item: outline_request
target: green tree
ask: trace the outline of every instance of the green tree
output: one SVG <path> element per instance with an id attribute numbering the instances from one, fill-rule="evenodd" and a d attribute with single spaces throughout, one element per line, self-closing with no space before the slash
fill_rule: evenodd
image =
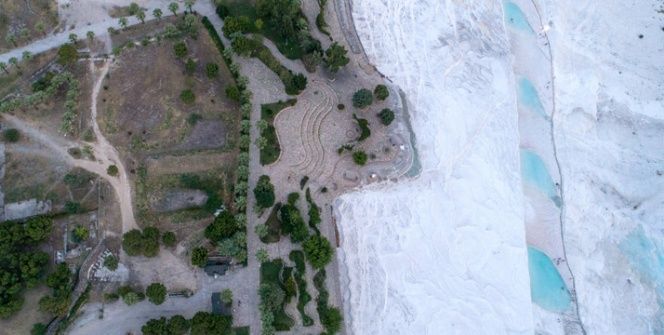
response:
<path id="1" fill-rule="evenodd" d="M 5 41 L 8 43 L 12 44 L 15 48 L 17 45 L 17 40 L 16 36 L 12 33 L 7 33 L 5 37 Z"/>
<path id="2" fill-rule="evenodd" d="M 179 5 L 177 3 L 173 2 L 171 3 L 170 3 L 168 7 L 169 9 L 173 14 L 174 15 L 176 15 L 179 8 Z"/>
<path id="3" fill-rule="evenodd" d="M 190 13 L 193 12 L 192 9 L 196 1 L 194 0 L 186 0 L 184 1 L 185 7 Z"/>
<path id="4" fill-rule="evenodd" d="M 10 57 L 12 58 L 9 58 L 8 62 L 15 67 L 20 70 L 21 68 L 18 63 L 18 58 L 14 57 Z"/>
<path id="5" fill-rule="evenodd" d="M 142 10 L 137 11 L 137 13 L 135 15 L 141 22 L 143 25 L 145 22 L 145 20 L 146 16 L 145 11 L 141 9 Z"/>
<path id="6" fill-rule="evenodd" d="M 121 28 L 126 28 L 128 24 L 128 21 L 126 17 L 120 17 L 118 21 Z"/>
<path id="7" fill-rule="evenodd" d="M 293 243 L 298 243 L 304 241 L 308 236 L 309 232 L 307 227 L 298 209 L 295 205 L 291 204 L 286 204 L 281 207 L 280 212 L 280 216 L 282 223 L 282 231 L 285 233 L 290 234 L 290 238 Z"/>
<path id="8" fill-rule="evenodd" d="M 26 50 L 22 54 L 22 60 L 26 62 L 33 58 L 31 52 Z"/>
<path id="9" fill-rule="evenodd" d="M 227 305 L 231 305 L 233 301 L 233 294 L 231 290 L 229 289 L 225 289 L 221 292 L 220 297 L 222 302 Z"/>
<path id="10" fill-rule="evenodd" d="M 61 263 L 56 266 L 55 271 L 47 276 L 46 281 L 46 285 L 51 288 L 55 291 L 64 292 L 68 291 L 71 287 L 71 271 L 66 263 Z"/>
<path id="11" fill-rule="evenodd" d="M 363 151 L 359 150 L 360 151 L 355 151 L 352 156 L 353 160 L 357 165 L 361 166 L 365 165 L 368 159 L 368 158 L 367 154 Z"/>
<path id="12" fill-rule="evenodd" d="M 333 253 L 334 252 L 330 243 L 326 238 L 320 235 L 311 235 L 303 244 L 303 248 L 305 255 L 307 259 L 311 264 L 314 268 L 319 269 L 324 268 L 331 260 Z"/>
<path id="13" fill-rule="evenodd" d="M 256 205 L 260 208 L 269 208 L 273 206 L 275 201 L 274 187 L 270 181 L 269 176 L 265 175 L 260 176 L 255 188 L 254 188 L 253 192 L 256 199 Z"/>
<path id="14" fill-rule="evenodd" d="M 3 132 L 3 137 L 6 142 L 8 142 L 12 143 L 17 142 L 20 138 L 20 134 L 18 130 L 14 128 L 8 128 L 10 129 L 5 129 Z"/>
<path id="15" fill-rule="evenodd" d="M 216 78 L 219 72 L 219 66 L 215 63 L 207 63 L 206 66 L 206 73 L 208 78 Z"/>
<path id="16" fill-rule="evenodd" d="M 190 327 L 190 321 L 185 318 L 181 315 L 175 315 L 169 319 L 168 324 L 168 335 L 183 335 L 187 333 Z"/>
<path id="17" fill-rule="evenodd" d="M 159 252 L 159 248 L 160 232 L 157 227 L 148 227 L 143 230 L 142 234 L 143 246 L 143 255 L 147 257 L 153 257 L 157 256 Z"/>
<path id="18" fill-rule="evenodd" d="M 168 326 L 168 320 L 164 317 L 157 319 L 150 319 L 147 323 L 142 326 L 141 331 L 143 335 L 166 335 L 170 334 Z"/>
<path id="19" fill-rule="evenodd" d="M 119 170 L 117 166 L 115 165 L 110 165 L 107 169 L 107 174 L 111 176 L 118 176 L 119 172 Z"/>
<path id="20" fill-rule="evenodd" d="M 118 259 L 114 255 L 110 255 L 106 257 L 105 256 L 103 265 L 107 268 L 112 271 L 115 271 L 118 267 Z"/>
<path id="21" fill-rule="evenodd" d="M 380 84 L 376 86 L 374 90 L 374 94 L 378 100 L 385 100 L 389 95 L 389 91 L 387 87 L 387 86 Z"/>
<path id="22" fill-rule="evenodd" d="M 191 104 L 195 102 L 195 94 L 189 89 L 185 89 L 187 90 L 183 90 L 180 95 L 180 99 L 186 104 Z"/>
<path id="23" fill-rule="evenodd" d="M 89 235 L 89 230 L 83 226 L 77 225 L 74 229 L 73 234 L 75 241 L 80 242 L 82 242 L 88 239 Z"/>
<path id="24" fill-rule="evenodd" d="M 42 323 L 34 323 L 30 333 L 32 335 L 45 335 L 47 330 L 47 326 Z"/>
<path id="25" fill-rule="evenodd" d="M 395 117 L 394 113 L 391 109 L 385 108 L 379 113 L 378 112 L 378 116 L 380 119 L 382 124 L 386 126 L 390 125 L 393 121 Z"/>
<path id="26" fill-rule="evenodd" d="M 74 33 L 70 33 L 72 34 L 69 34 L 69 40 L 72 45 L 76 44 L 78 40 L 78 35 Z"/>
<path id="27" fill-rule="evenodd" d="M 0 62 L 0 69 L 7 74 L 9 74 L 8 70 L 7 69 L 7 64 L 3 62 Z"/>
<path id="28" fill-rule="evenodd" d="M 208 253 L 206 249 L 202 247 L 198 247 L 193 249 L 191 259 L 192 265 L 194 265 L 202 268 L 206 265 L 208 257 Z"/>
<path id="29" fill-rule="evenodd" d="M 62 297 L 50 296 L 46 296 L 42 297 L 39 301 L 39 307 L 41 311 L 45 312 L 50 313 L 56 316 L 64 316 L 67 314 L 69 306 L 69 296 L 67 295 Z"/>
<path id="30" fill-rule="evenodd" d="M 266 249 L 262 248 L 256 252 L 256 257 L 257 259 L 261 264 L 269 261 L 269 255 Z"/>
<path id="31" fill-rule="evenodd" d="M 335 334 L 340 331 L 342 324 L 343 319 L 341 314 L 338 308 L 334 308 L 327 307 L 323 313 L 319 313 L 321 323 L 325 328 L 327 334 Z"/>
<path id="32" fill-rule="evenodd" d="M 141 9 L 139 5 L 137 3 L 133 2 L 129 4 L 128 11 L 129 15 L 136 15 L 139 11 L 140 13 Z"/>
<path id="33" fill-rule="evenodd" d="M 149 285 L 146 290 L 146 295 L 149 301 L 156 305 L 160 305 L 165 301 L 166 297 L 167 291 L 164 285 L 156 282 Z"/>
<path id="34" fill-rule="evenodd" d="M 65 44 L 58 49 L 58 63 L 60 63 L 60 65 L 66 65 L 75 63 L 78 59 L 78 52 L 76 49 L 76 47 L 70 44 Z"/>
<path id="35" fill-rule="evenodd" d="M 93 42 L 95 37 L 95 35 L 93 31 L 87 31 L 86 36 L 89 41 L 89 42 Z"/>
<path id="36" fill-rule="evenodd" d="M 44 34 L 46 29 L 44 22 L 40 21 L 38 21 L 35 25 L 35 30 L 41 34 Z"/>
<path id="37" fill-rule="evenodd" d="M 346 56 L 347 54 L 347 50 L 336 42 L 333 42 L 330 46 L 325 52 L 325 62 L 327 66 L 331 72 L 336 73 L 340 69 L 349 63 L 350 59 Z"/>
<path id="38" fill-rule="evenodd" d="M 174 50 L 176 57 L 181 58 L 185 57 L 187 55 L 188 51 L 188 50 L 185 43 L 183 42 L 179 42 L 175 44 L 174 45 Z"/>
<path id="39" fill-rule="evenodd" d="M 141 231 L 137 229 L 133 229 L 123 235 L 122 244 L 123 250 L 130 256 L 140 256 L 143 252 L 143 236 Z"/>
<path id="40" fill-rule="evenodd" d="M 224 211 L 218 215 L 211 224 L 207 226 L 204 233 L 205 237 L 214 242 L 218 242 L 223 239 L 231 237 L 237 230 L 237 225 L 235 221 L 234 216 L 228 211 Z"/>
<path id="41" fill-rule="evenodd" d="M 152 13 L 155 18 L 159 20 L 161 20 L 163 13 L 161 9 L 157 8 L 155 9 L 154 9 Z"/>
<path id="42" fill-rule="evenodd" d="M 225 90 L 226 96 L 230 99 L 235 101 L 239 101 L 240 99 L 240 92 L 239 88 L 235 85 L 230 85 L 225 88 Z"/>
<path id="43" fill-rule="evenodd" d="M 191 335 L 225 335 L 231 333 L 232 318 L 228 316 L 217 315 L 205 312 L 197 312 L 191 320 Z"/>
<path id="44" fill-rule="evenodd" d="M 165 246 L 169 247 L 173 247 L 176 245 L 177 241 L 175 233 L 171 232 L 172 231 L 168 231 L 164 233 L 162 237 L 162 242 Z"/>
<path id="45" fill-rule="evenodd" d="M 140 295 L 138 293 L 134 292 L 129 292 L 123 295 L 122 294 L 122 299 L 125 304 L 130 306 L 139 302 L 142 300 Z"/>
<path id="46" fill-rule="evenodd" d="M 281 308 L 285 298 L 285 293 L 277 284 L 273 283 L 262 283 L 259 288 L 259 295 L 261 304 L 271 311 L 275 311 Z"/>
<path id="47" fill-rule="evenodd" d="M 269 229 L 266 224 L 260 224 L 255 226 L 255 232 L 261 239 L 267 237 L 267 236 L 269 233 Z"/>
<path id="48" fill-rule="evenodd" d="M 371 91 L 367 89 L 363 88 L 355 92 L 352 98 L 353 104 L 354 107 L 362 109 L 372 104 L 373 100 L 373 96 Z"/>
<path id="49" fill-rule="evenodd" d="M 33 241 L 37 243 L 43 241 L 51 234 L 52 230 L 52 219 L 48 217 L 41 216 L 31 218 L 26 222 L 25 231 L 26 235 Z"/>

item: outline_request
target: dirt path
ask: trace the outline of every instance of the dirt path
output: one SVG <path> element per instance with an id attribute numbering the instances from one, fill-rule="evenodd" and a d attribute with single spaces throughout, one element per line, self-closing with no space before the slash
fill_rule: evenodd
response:
<path id="1" fill-rule="evenodd" d="M 91 113 L 93 129 L 97 141 L 92 145 L 95 157 L 108 166 L 113 164 L 118 167 L 119 174 L 111 183 L 115 190 L 120 204 L 122 221 L 123 233 L 138 227 L 135 220 L 132 203 L 131 188 L 127 172 L 117 150 L 104 136 L 99 127 L 97 120 L 97 99 L 104 79 L 109 70 L 111 61 L 106 61 L 99 71 L 93 88 L 91 102 Z M 90 61 L 90 72 L 94 75 L 96 68 L 94 62 Z"/>
<path id="2" fill-rule="evenodd" d="M 91 107 L 93 122 L 93 127 L 97 142 L 93 143 L 81 143 L 77 141 L 72 141 L 50 133 L 11 114 L 6 114 L 2 116 L 6 121 L 26 136 L 43 145 L 52 151 L 57 158 L 64 160 L 75 167 L 79 167 L 96 174 L 108 181 L 115 190 L 120 204 L 123 232 L 125 232 L 138 227 L 135 221 L 133 212 L 130 183 L 126 171 L 117 151 L 106 139 L 101 132 L 96 121 L 97 109 L 97 99 L 103 80 L 109 68 L 109 63 L 105 63 L 96 79 L 92 95 L 92 103 Z M 74 158 L 68 153 L 69 149 L 82 147 L 89 144 L 96 160 L 78 159 Z M 119 173 L 117 177 L 108 175 L 107 169 L 111 164 L 118 167 Z M 93 62 L 89 63 L 93 75 L 96 70 Z"/>

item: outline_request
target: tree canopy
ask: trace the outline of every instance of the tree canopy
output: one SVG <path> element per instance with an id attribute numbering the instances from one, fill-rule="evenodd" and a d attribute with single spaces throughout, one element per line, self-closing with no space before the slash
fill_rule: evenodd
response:
<path id="1" fill-rule="evenodd" d="M 146 295 L 149 301 L 156 305 L 160 305 L 165 301 L 167 292 L 166 288 L 163 284 L 155 282 L 149 285 L 146 290 Z"/>
<path id="2" fill-rule="evenodd" d="M 158 229 L 154 227 L 147 227 L 142 231 L 135 229 L 128 232 L 123 235 L 122 246 L 126 253 L 131 256 L 137 256 L 142 255 L 148 257 L 153 257 L 157 255 L 159 251 L 159 243 L 160 233 Z"/>
<path id="3" fill-rule="evenodd" d="M 352 98 L 353 104 L 354 107 L 362 109 L 372 104 L 373 100 L 373 96 L 371 91 L 367 89 L 363 88 L 355 92 Z"/>
<path id="4" fill-rule="evenodd" d="M 274 186 L 271 184 L 269 176 L 265 175 L 260 176 L 256 186 L 253 191 L 256 199 L 256 203 L 258 207 L 263 208 L 269 208 L 273 206 L 275 201 Z"/>
<path id="5" fill-rule="evenodd" d="M 374 94 L 378 100 L 385 100 L 389 95 L 389 91 L 387 87 L 387 86 L 380 84 L 376 86 L 374 90 Z"/>
<path id="6" fill-rule="evenodd" d="M 205 232 L 205 237 L 215 243 L 221 241 L 222 239 L 232 237 L 237 230 L 237 225 L 234 216 L 228 211 L 224 211 L 218 215 L 211 224 L 206 227 Z"/>
<path id="7" fill-rule="evenodd" d="M 8 317 L 20 309 L 23 303 L 23 292 L 25 288 L 35 286 L 43 274 L 48 261 L 48 254 L 37 250 L 37 245 L 48 237 L 52 229 L 52 222 L 50 218 L 44 217 L 37 217 L 29 220 L 25 224 L 14 221 L 7 221 L 0 224 L 0 318 Z"/>
<path id="8" fill-rule="evenodd" d="M 318 235 L 311 235 L 303 244 L 303 248 L 305 255 L 307 259 L 315 269 L 320 269 L 326 266 L 330 261 L 334 252 L 330 243 L 325 237 Z"/>
<path id="9" fill-rule="evenodd" d="M 346 56 L 347 54 L 347 50 L 336 42 L 334 42 L 325 52 L 325 62 L 327 66 L 331 72 L 336 73 L 340 69 L 349 63 L 350 59 Z"/>
<path id="10" fill-rule="evenodd" d="M 191 259 L 192 264 L 199 267 L 203 267 L 206 265 L 208 257 L 208 253 L 206 249 L 202 247 L 197 247 L 192 250 L 192 254 Z"/>
<path id="11" fill-rule="evenodd" d="M 191 320 L 191 335 L 225 335 L 230 333 L 232 324 L 232 317 L 213 314 L 205 312 L 197 312 Z"/>

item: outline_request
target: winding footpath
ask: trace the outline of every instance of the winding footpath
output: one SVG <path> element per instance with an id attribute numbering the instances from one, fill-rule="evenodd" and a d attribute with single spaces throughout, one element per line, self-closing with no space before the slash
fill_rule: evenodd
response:
<path id="1" fill-rule="evenodd" d="M 85 143 L 65 139 L 57 135 L 49 133 L 39 127 L 10 114 L 3 114 L 3 119 L 28 137 L 50 149 L 57 156 L 75 167 L 79 167 L 102 177 L 112 186 L 116 193 L 121 211 L 123 233 L 138 227 L 133 212 L 130 182 L 128 176 L 117 151 L 102 134 L 97 123 L 97 100 L 103 79 L 108 71 L 110 65 L 108 61 L 102 68 L 96 80 L 92 93 L 91 111 L 93 127 L 97 142 Z M 90 146 L 95 160 L 78 159 L 71 156 L 67 150 L 74 148 L 79 148 L 86 145 Z M 109 176 L 106 169 L 111 165 L 117 165 L 119 172 L 117 176 Z M 90 70 L 94 74 L 95 70 L 94 63 L 90 61 Z"/>

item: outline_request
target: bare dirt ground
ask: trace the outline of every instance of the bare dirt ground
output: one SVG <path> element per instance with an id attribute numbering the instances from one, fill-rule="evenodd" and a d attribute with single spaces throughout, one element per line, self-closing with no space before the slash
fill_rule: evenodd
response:
<path id="1" fill-rule="evenodd" d="M 54 29 L 58 22 L 56 2 L 52 0 L 29 0 L 25 1 L 9 0 L 0 0 L 0 53 L 17 46 L 24 45 L 34 40 L 44 36 Z M 8 35 L 14 35 L 16 44 L 6 39 Z M 38 29 L 41 24 L 43 31 Z"/>

